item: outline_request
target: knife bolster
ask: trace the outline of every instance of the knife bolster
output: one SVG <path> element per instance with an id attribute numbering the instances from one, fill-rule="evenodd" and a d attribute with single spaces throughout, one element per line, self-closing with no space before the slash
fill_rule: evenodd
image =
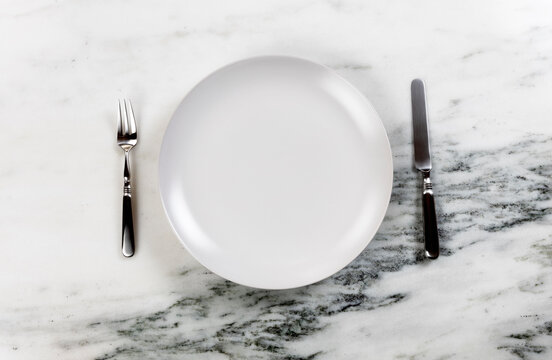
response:
<path id="1" fill-rule="evenodd" d="M 431 178 L 430 180 L 430 174 L 428 170 L 427 172 L 423 172 L 423 194 L 433 194 Z"/>

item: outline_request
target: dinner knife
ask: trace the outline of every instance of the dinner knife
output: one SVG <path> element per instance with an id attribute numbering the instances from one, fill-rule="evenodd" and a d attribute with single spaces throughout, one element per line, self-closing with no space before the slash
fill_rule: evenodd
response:
<path id="1" fill-rule="evenodd" d="M 432 168 L 430 150 L 428 122 L 426 104 L 425 86 L 423 81 L 419 79 L 414 79 L 411 84 L 412 115 L 413 123 L 414 157 L 415 167 L 422 173 L 423 179 L 423 191 L 422 195 L 424 224 L 425 254 L 427 258 L 436 259 L 439 255 L 439 243 L 437 223 L 434 201 L 434 196 L 432 183 L 430 177 L 430 172 Z"/>

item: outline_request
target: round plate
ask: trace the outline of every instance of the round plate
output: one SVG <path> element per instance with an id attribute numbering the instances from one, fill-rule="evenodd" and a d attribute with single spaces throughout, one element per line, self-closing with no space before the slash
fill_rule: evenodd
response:
<path id="1" fill-rule="evenodd" d="M 202 264 L 215 273 L 234 282 L 257 288 L 280 289 L 302 286 L 324 279 L 346 266 L 365 248 L 376 232 L 385 214 L 391 193 L 393 172 L 391 151 L 384 127 L 375 110 L 359 91 L 327 67 L 306 60 L 290 57 L 270 56 L 243 60 L 218 70 L 199 83 L 185 98 L 176 110 L 164 136 L 159 162 L 159 173 L 161 196 L 169 220 L 185 248 Z"/>

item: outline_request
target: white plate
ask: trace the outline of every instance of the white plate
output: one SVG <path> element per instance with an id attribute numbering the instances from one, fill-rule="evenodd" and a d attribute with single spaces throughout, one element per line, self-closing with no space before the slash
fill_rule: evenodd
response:
<path id="1" fill-rule="evenodd" d="M 302 286 L 324 279 L 346 266 L 365 248 L 376 232 L 385 214 L 392 188 L 392 156 L 385 130 L 375 110 L 359 91 L 327 67 L 308 61 L 291 57 L 269 56 L 244 60 L 219 69 L 198 84 L 184 99 L 175 112 L 165 133 L 159 160 L 160 190 L 166 213 L 176 233 L 187 250 L 202 264 L 215 273 L 234 282 L 257 288 L 280 289 Z"/>

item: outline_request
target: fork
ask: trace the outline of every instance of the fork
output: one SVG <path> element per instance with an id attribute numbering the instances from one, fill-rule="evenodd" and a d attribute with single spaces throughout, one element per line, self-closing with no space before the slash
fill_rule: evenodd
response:
<path id="1" fill-rule="evenodd" d="M 117 143 L 124 151 L 125 156 L 124 171 L 123 203 L 122 222 L 122 252 L 125 257 L 130 257 L 134 255 L 135 247 L 132 208 L 131 198 L 132 194 L 130 164 L 130 151 L 137 143 L 137 133 L 135 117 L 130 100 L 129 99 L 119 100 L 118 105 L 119 119 L 117 133 Z"/>

